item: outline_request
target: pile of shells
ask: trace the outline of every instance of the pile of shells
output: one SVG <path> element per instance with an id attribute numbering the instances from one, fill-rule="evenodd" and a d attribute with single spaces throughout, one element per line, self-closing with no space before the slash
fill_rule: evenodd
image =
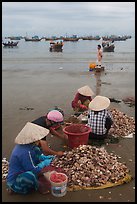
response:
<path id="1" fill-rule="evenodd" d="M 2 161 L 2 179 L 4 182 L 8 174 L 8 169 L 9 163 L 6 158 L 3 158 Z"/>
<path id="2" fill-rule="evenodd" d="M 94 146 L 86 145 L 80 145 L 79 147 L 75 148 L 70 151 L 64 153 L 62 157 L 57 157 L 53 160 L 51 164 L 52 166 L 61 167 L 64 171 L 68 177 L 68 185 L 69 187 L 78 186 L 90 187 L 94 186 L 94 187 L 103 185 L 107 183 L 107 182 L 116 183 L 121 179 L 125 177 L 129 170 L 124 163 L 120 163 L 117 159 L 118 159 L 118 156 L 117 156 L 112 153 L 108 154 L 104 147 L 98 148 Z"/>
<path id="3" fill-rule="evenodd" d="M 113 122 L 112 128 L 111 128 L 109 133 L 112 135 L 121 137 L 126 136 L 130 134 L 135 132 L 135 121 L 133 117 L 130 117 L 128 116 L 124 113 L 115 108 L 114 109 L 110 109 L 111 114 L 112 113 L 114 124 Z"/>

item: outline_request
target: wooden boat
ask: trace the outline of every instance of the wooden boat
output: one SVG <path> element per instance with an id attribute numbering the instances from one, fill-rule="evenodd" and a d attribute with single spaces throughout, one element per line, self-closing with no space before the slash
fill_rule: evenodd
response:
<path id="1" fill-rule="evenodd" d="M 96 66 L 94 69 L 94 71 L 98 72 L 106 70 L 105 69 L 105 67 L 103 66 Z"/>
<path id="2" fill-rule="evenodd" d="M 103 52 L 114 52 L 114 50 L 115 46 L 113 45 L 105 45 L 103 48 Z"/>
<path id="3" fill-rule="evenodd" d="M 63 41 L 73 41 L 74 42 L 79 40 L 79 38 L 73 38 L 69 37 L 65 37 L 64 36 Z"/>
<path id="4" fill-rule="evenodd" d="M 33 41 L 34 42 L 41 41 L 41 39 L 39 39 L 27 38 L 25 36 L 25 41 Z"/>
<path id="5" fill-rule="evenodd" d="M 20 36 L 14 36 L 16 37 L 13 36 L 8 38 L 11 40 L 21 40 L 23 38 Z"/>
<path id="6" fill-rule="evenodd" d="M 79 40 L 79 36 L 78 38 L 77 35 L 73 35 L 70 37 L 65 36 L 67 37 L 63 37 L 63 41 L 73 41 L 74 42 Z"/>
<path id="7" fill-rule="evenodd" d="M 18 41 L 16 42 L 10 41 L 12 42 L 7 42 L 3 43 L 5 42 L 1 43 L 6 47 L 13 47 L 17 46 L 19 42 Z"/>
<path id="8" fill-rule="evenodd" d="M 46 37 L 45 38 L 44 37 L 45 41 L 51 41 L 56 40 L 60 40 L 62 39 L 55 37 L 57 38 L 54 38 L 50 37 L 52 38 L 48 37 L 50 38 Z"/>
<path id="9" fill-rule="evenodd" d="M 36 42 L 41 41 L 41 38 L 35 37 L 30 38 L 26 37 L 25 38 L 24 37 L 25 41 L 29 41 Z"/>
<path id="10" fill-rule="evenodd" d="M 63 50 L 63 42 L 50 42 L 50 47 L 49 49 L 52 53 L 52 51 L 58 52 L 62 52 Z"/>
<path id="11" fill-rule="evenodd" d="M 82 40 L 100 40 L 100 37 L 98 36 L 92 37 L 94 36 L 89 36 L 85 37 L 81 37 Z"/>
<path id="12" fill-rule="evenodd" d="M 112 42 L 108 41 L 104 41 L 102 42 L 103 52 L 114 52 L 114 48 L 115 48 L 113 41 Z"/>

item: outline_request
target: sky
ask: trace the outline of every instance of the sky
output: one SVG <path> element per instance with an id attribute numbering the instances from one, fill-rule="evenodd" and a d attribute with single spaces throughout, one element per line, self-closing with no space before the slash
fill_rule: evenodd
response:
<path id="1" fill-rule="evenodd" d="M 99 35 L 99 36 L 110 35 L 114 34 L 117 35 L 128 35 L 135 36 L 135 2 L 2 2 L 2 36 L 31 36 L 38 35 L 39 37 L 60 36 L 71 36 L 75 34 L 79 36 L 85 36 L 90 35 L 94 36 Z"/>

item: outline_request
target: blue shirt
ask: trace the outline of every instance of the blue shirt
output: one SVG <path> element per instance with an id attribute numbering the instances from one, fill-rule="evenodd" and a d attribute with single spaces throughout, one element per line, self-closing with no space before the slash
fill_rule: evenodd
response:
<path id="1" fill-rule="evenodd" d="M 35 150 L 37 146 L 33 144 L 22 144 L 24 145 L 17 144 L 14 148 L 11 155 L 9 163 L 9 168 L 8 172 L 7 181 L 8 182 L 14 181 L 18 175 L 22 173 L 27 171 L 31 171 L 35 174 L 37 175 L 41 170 L 43 168 L 41 168 L 37 166 L 40 162 L 38 158 L 37 154 Z M 39 155 L 40 154 L 42 153 L 40 149 Z"/>

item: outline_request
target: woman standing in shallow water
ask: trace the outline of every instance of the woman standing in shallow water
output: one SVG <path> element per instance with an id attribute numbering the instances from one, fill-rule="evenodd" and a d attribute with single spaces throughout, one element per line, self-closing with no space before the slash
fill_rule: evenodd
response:
<path id="1" fill-rule="evenodd" d="M 97 63 L 100 67 L 101 66 L 102 60 L 102 56 L 103 58 L 102 52 L 101 45 L 98 45 L 97 48 L 98 49 L 97 52 Z"/>

